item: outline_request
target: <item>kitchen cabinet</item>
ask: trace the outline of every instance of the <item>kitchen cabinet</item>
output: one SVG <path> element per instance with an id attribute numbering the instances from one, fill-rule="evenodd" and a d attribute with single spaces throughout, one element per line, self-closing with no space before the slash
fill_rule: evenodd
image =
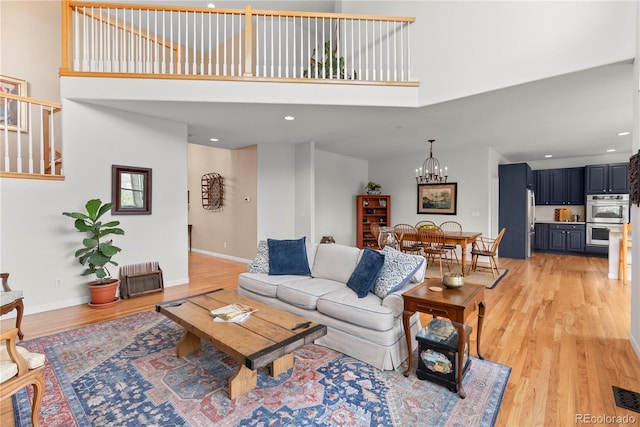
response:
<path id="1" fill-rule="evenodd" d="M 527 259 L 530 228 L 529 211 L 528 207 L 529 187 L 532 183 L 532 175 L 530 166 L 524 162 L 514 164 L 499 164 L 499 196 L 498 219 L 498 229 L 506 228 L 507 231 L 502 238 L 499 249 L 499 256 L 504 257 L 522 259 Z"/>
<path id="2" fill-rule="evenodd" d="M 548 241 L 549 225 L 545 223 L 537 223 L 534 225 L 535 231 L 533 249 L 535 250 L 544 251 L 548 250 Z"/>
<path id="3" fill-rule="evenodd" d="M 574 168 L 566 168 L 539 170 L 534 170 L 535 182 L 536 205 L 584 205 L 584 167 L 576 167 Z"/>
<path id="4" fill-rule="evenodd" d="M 581 224 L 549 224 L 548 237 L 548 250 L 570 252 L 584 252 L 585 238 L 585 225 Z"/>
<path id="5" fill-rule="evenodd" d="M 357 216 L 356 220 L 357 242 L 357 246 L 361 249 L 365 247 L 378 247 L 378 243 L 371 230 L 371 225 L 375 223 L 382 227 L 391 226 L 390 217 L 391 207 L 390 205 L 391 201 L 389 195 L 358 195 L 356 198 L 356 208 Z"/>
<path id="6" fill-rule="evenodd" d="M 614 164 L 589 165 L 585 167 L 585 189 L 587 194 L 629 194 L 629 184 L 628 163 L 619 163 Z"/>

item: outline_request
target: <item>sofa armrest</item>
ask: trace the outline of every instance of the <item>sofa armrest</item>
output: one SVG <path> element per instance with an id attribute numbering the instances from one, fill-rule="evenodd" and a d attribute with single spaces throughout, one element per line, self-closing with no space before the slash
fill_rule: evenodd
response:
<path id="1" fill-rule="evenodd" d="M 388 294 L 382 301 L 382 305 L 391 309 L 395 317 L 402 315 L 404 308 L 404 301 L 402 295 L 405 292 L 416 286 L 416 283 L 408 282 L 405 286 L 395 291 Z"/>

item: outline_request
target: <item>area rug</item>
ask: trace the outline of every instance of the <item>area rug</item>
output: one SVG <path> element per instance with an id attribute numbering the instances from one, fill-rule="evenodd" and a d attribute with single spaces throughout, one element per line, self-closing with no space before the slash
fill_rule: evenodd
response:
<path id="1" fill-rule="evenodd" d="M 498 268 L 499 275 L 495 279 L 493 276 L 490 269 L 485 270 L 481 269 L 474 271 L 467 271 L 465 274 L 465 282 L 481 284 L 485 285 L 489 289 L 493 288 L 505 277 L 509 270 L 505 268 Z M 441 277 L 439 263 L 435 262 L 431 262 L 428 266 L 425 276 L 427 278 Z M 455 263 L 451 265 L 451 271 L 455 273 L 461 273 L 461 267 Z M 443 262 L 443 272 L 449 271 Z"/>
<path id="2" fill-rule="evenodd" d="M 29 350 L 46 354 L 46 388 L 42 412 L 43 425 L 49 426 L 306 426 L 395 426 L 426 425 L 492 426 L 495 422 L 511 368 L 495 363 L 474 358 L 463 384 L 468 397 L 462 399 L 444 387 L 416 379 L 415 372 L 406 379 L 400 371 L 381 371 L 355 359 L 318 345 L 307 345 L 294 352 L 294 367 L 276 378 L 271 378 L 265 370 L 259 370 L 257 389 L 233 400 L 228 399 L 228 380 L 235 372 L 238 363 L 204 342 L 202 350 L 181 358 L 175 356 L 175 344 L 183 334 L 183 328 L 158 313 L 146 312 L 22 343 Z M 23 390 L 13 398 L 17 427 L 30 426 L 29 394 Z"/>

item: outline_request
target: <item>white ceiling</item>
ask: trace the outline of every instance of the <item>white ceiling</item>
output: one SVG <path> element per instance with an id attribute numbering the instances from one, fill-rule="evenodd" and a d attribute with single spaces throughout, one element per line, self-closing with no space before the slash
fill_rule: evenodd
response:
<path id="1" fill-rule="evenodd" d="M 426 153 L 426 140 L 435 138 L 434 153 L 445 148 L 455 150 L 471 146 L 492 147 L 510 162 L 543 161 L 545 154 L 552 154 L 554 159 L 604 155 L 607 149 L 615 149 L 619 153 L 632 153 L 631 135 L 617 136 L 619 132 L 632 131 L 633 79 L 632 64 L 628 62 L 600 67 L 419 108 L 395 108 L 303 105 L 178 102 L 94 101 L 102 105 L 188 124 L 189 142 L 231 149 L 258 143 L 299 143 L 315 141 L 317 149 L 363 159 L 372 159 L 394 154 Z M 282 119 L 288 114 L 296 117 L 292 123 Z M 220 142 L 209 142 L 210 137 L 217 137 Z"/>
<path id="2" fill-rule="evenodd" d="M 231 149 L 257 143 L 301 143 L 315 141 L 317 149 L 364 159 L 378 158 L 392 154 L 426 153 L 426 139 L 436 139 L 434 151 L 446 149 L 456 150 L 471 146 L 492 147 L 510 162 L 543 160 L 546 154 L 552 154 L 554 159 L 604 155 L 607 149 L 615 149 L 617 153 L 632 153 L 631 135 L 618 136 L 618 132 L 631 131 L 634 89 L 632 63 L 628 61 L 546 79 L 420 108 L 351 107 L 347 106 L 219 103 L 94 101 L 99 104 L 188 124 L 189 142 Z M 334 1 L 282 2 L 258 1 L 254 8 L 275 9 L 333 11 Z M 214 1 L 217 7 L 239 7 L 239 1 Z M 285 115 L 295 115 L 295 121 L 289 122 L 282 120 Z M 187 1 L 196 7 L 207 3 L 200 1 Z M 158 0 L 147 0 L 155 4 L 166 3 Z M 209 142 L 210 137 L 218 138 L 219 142 Z"/>

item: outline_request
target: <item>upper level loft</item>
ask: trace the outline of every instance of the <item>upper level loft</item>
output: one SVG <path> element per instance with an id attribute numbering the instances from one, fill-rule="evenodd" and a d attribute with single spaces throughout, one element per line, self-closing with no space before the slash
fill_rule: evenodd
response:
<path id="1" fill-rule="evenodd" d="M 411 77 L 411 26 L 415 18 L 326 13 L 256 10 L 249 6 L 244 9 L 201 8 L 84 2 L 63 0 L 62 29 L 63 34 L 61 76 L 88 76 L 142 78 L 263 81 L 414 86 L 419 84 Z"/>

